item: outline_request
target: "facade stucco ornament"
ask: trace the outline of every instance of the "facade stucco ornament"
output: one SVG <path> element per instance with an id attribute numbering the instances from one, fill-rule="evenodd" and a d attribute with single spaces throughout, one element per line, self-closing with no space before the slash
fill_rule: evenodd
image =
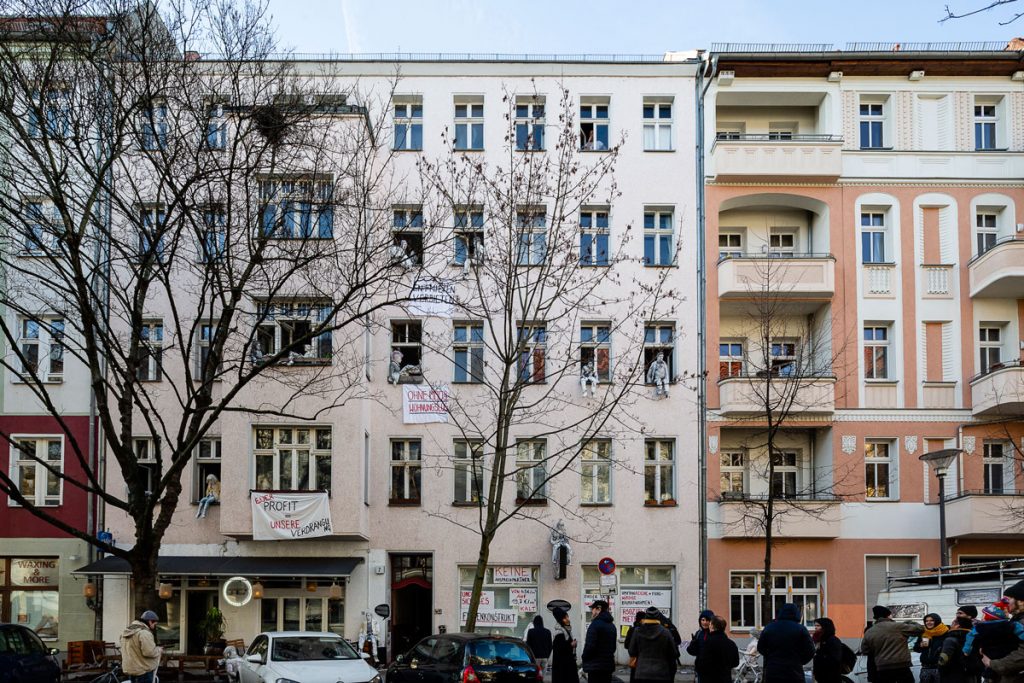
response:
<path id="1" fill-rule="evenodd" d="M 973 454 L 975 450 L 976 444 L 976 437 L 972 436 L 963 436 L 963 450 L 969 454 Z"/>
<path id="2" fill-rule="evenodd" d="M 718 452 L 719 438 L 717 435 L 712 435 L 708 437 L 708 449 L 711 454 L 715 454 Z"/>
<path id="3" fill-rule="evenodd" d="M 904 442 L 905 448 L 908 454 L 912 454 L 916 453 L 918 446 L 918 436 L 905 436 Z"/>
<path id="4" fill-rule="evenodd" d="M 851 454 L 855 452 L 857 445 L 857 437 L 854 435 L 842 435 L 841 445 L 842 451 L 846 454 Z"/>

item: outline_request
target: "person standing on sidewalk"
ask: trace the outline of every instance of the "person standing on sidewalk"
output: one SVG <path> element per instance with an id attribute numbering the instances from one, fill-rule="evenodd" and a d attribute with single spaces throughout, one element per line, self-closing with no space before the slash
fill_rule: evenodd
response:
<path id="1" fill-rule="evenodd" d="M 811 661 L 815 653 L 814 644 L 806 628 L 802 625 L 800 609 L 794 603 L 786 603 L 778 610 L 775 620 L 766 625 L 758 641 L 758 651 L 764 658 L 764 683 L 804 683 L 803 665 Z"/>
<path id="2" fill-rule="evenodd" d="M 691 639 L 687 645 L 686 652 L 695 658 L 695 662 L 700 659 L 701 652 L 709 634 L 710 621 L 714 614 L 711 610 L 706 609 L 700 612 L 698 620 L 699 625 L 699 629 L 692 634 Z M 700 677 L 697 673 L 696 681 L 700 681 Z"/>
<path id="3" fill-rule="evenodd" d="M 1022 636 L 1021 628 L 1024 624 L 1024 579 L 1005 589 L 1004 594 L 1008 604 L 1007 611 L 1010 615 L 1010 621 L 1019 640 L 1015 649 L 1008 654 L 997 659 L 993 659 L 986 655 L 984 649 L 981 650 L 982 662 L 995 674 L 999 677 L 1000 683 L 1024 683 L 1024 640 Z"/>
<path id="4" fill-rule="evenodd" d="M 980 670 L 980 661 L 978 667 L 971 667 L 966 656 L 962 652 L 967 634 L 973 626 L 971 618 L 967 616 L 957 616 L 946 634 L 938 658 L 939 683 L 974 683 L 978 678 L 974 671 Z"/>
<path id="5" fill-rule="evenodd" d="M 594 600 L 590 606 L 592 620 L 588 628 L 583 650 L 581 655 L 582 669 L 587 675 L 588 683 L 610 683 L 615 666 L 615 652 L 617 645 L 617 634 L 612 616 L 609 611 L 609 604 L 603 600 Z"/>
<path id="6" fill-rule="evenodd" d="M 146 610 L 123 631 L 121 638 L 122 672 L 130 677 L 131 683 L 153 683 L 156 671 L 159 666 L 163 649 L 156 644 L 154 631 L 159 619 L 158 615 L 150 610 Z"/>
<path id="7" fill-rule="evenodd" d="M 921 668 L 919 678 L 919 683 L 939 683 L 939 659 L 945 637 L 949 629 L 942 621 L 940 616 L 936 613 L 928 613 L 924 619 L 925 630 L 914 645 L 913 651 L 920 654 L 920 662 Z"/>
<path id="8" fill-rule="evenodd" d="M 703 646 L 701 654 L 695 665 L 695 673 L 702 683 L 730 683 L 732 679 L 732 670 L 739 665 L 739 654 L 738 647 L 726 634 L 727 623 L 723 617 L 716 615 L 711 617 L 709 631 Z"/>
<path id="9" fill-rule="evenodd" d="M 815 627 L 812 638 L 816 645 L 816 649 L 813 660 L 813 676 L 815 683 L 840 683 L 842 679 L 842 644 L 836 635 L 836 628 L 834 623 L 831 619 L 823 617 L 815 620 Z"/>
<path id="10" fill-rule="evenodd" d="M 631 658 L 630 663 L 635 672 L 634 679 L 635 683 L 668 683 L 674 679 L 676 671 L 677 648 L 670 632 L 663 624 L 664 617 L 656 607 L 649 607 L 642 615 L 638 624 L 634 627 L 628 650 Z"/>
<path id="11" fill-rule="evenodd" d="M 551 656 L 552 650 L 552 636 L 551 631 L 544 626 L 544 621 L 542 616 L 539 614 L 534 617 L 532 625 L 526 632 L 525 642 L 530 648 L 533 653 L 537 663 L 543 671 L 547 671 L 548 660 Z"/>
<path id="12" fill-rule="evenodd" d="M 863 635 L 860 651 L 873 659 L 876 671 L 873 683 L 915 683 L 911 669 L 911 654 L 908 645 L 908 638 L 922 635 L 925 626 L 912 622 L 896 622 L 891 617 L 891 611 L 885 606 L 877 605 L 872 608 L 874 623 Z"/>
<path id="13" fill-rule="evenodd" d="M 551 665 L 551 683 L 579 683 L 579 678 L 576 657 L 576 649 L 577 643 L 572 633 L 571 622 L 567 613 L 563 608 L 555 607 L 552 611 L 556 623 L 552 642 Z"/>

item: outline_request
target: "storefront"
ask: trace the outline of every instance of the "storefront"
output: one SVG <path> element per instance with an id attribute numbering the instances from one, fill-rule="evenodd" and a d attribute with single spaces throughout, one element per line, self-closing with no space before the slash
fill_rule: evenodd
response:
<path id="1" fill-rule="evenodd" d="M 678 623 L 673 611 L 675 600 L 675 568 L 670 565 L 621 565 L 616 568 L 614 586 L 610 579 L 601 575 L 596 565 L 583 565 L 583 605 L 587 604 L 596 599 L 608 600 L 616 625 L 620 628 L 620 638 L 624 637 L 625 629 L 633 623 L 635 615 L 652 606 L 657 608 L 667 617 Z M 590 620 L 589 612 L 584 611 L 586 623 Z"/>
<path id="2" fill-rule="evenodd" d="M 476 623 L 477 630 L 503 635 L 522 636 L 541 603 L 539 583 L 540 566 L 534 565 L 494 565 L 486 569 Z M 460 566 L 460 627 L 465 625 L 476 570 L 474 566 Z"/>

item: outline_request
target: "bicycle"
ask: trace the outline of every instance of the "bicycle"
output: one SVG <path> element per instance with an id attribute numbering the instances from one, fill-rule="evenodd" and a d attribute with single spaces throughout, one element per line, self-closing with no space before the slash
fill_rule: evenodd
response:
<path id="1" fill-rule="evenodd" d="M 126 676 L 122 671 L 120 666 L 115 665 L 112 669 L 91 680 L 89 683 L 130 683 L 130 676 Z M 153 683 L 159 683 L 158 678 L 154 673 Z"/>
<path id="2" fill-rule="evenodd" d="M 733 678 L 733 683 L 760 683 L 763 674 L 760 660 L 760 656 L 757 652 L 756 647 L 759 632 L 755 631 L 751 633 L 751 641 L 745 650 L 740 652 L 740 664 L 735 670 Z"/>

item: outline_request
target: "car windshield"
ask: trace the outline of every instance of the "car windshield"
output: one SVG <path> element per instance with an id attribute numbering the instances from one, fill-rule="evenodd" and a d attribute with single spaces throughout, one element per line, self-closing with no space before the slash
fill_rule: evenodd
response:
<path id="1" fill-rule="evenodd" d="M 481 640 L 473 642 L 470 657 L 470 663 L 475 666 L 523 664 L 528 664 L 532 661 L 530 654 L 522 644 L 513 641 L 497 640 Z"/>
<path id="2" fill-rule="evenodd" d="M 323 636 L 290 636 L 274 638 L 272 647 L 271 660 L 276 661 L 301 661 L 344 660 L 359 659 L 358 653 L 343 639 Z"/>

